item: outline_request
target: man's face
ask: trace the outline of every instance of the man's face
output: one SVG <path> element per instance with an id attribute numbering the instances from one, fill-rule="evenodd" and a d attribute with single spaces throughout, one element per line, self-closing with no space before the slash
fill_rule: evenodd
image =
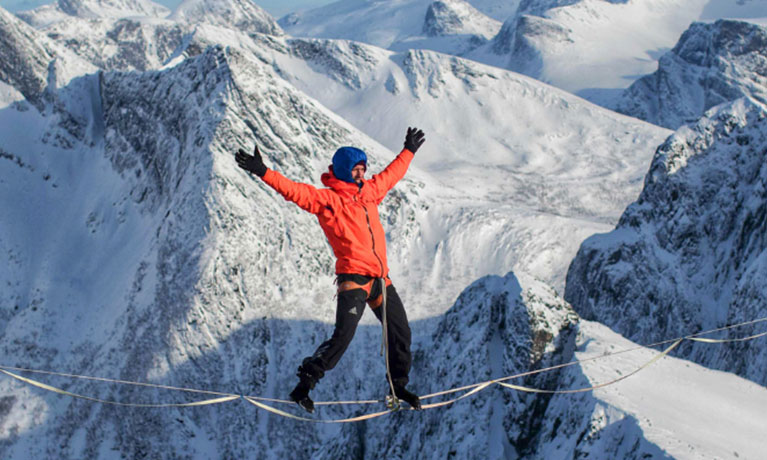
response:
<path id="1" fill-rule="evenodd" d="M 360 184 L 364 178 L 364 177 L 366 170 L 366 166 L 361 164 L 354 166 L 351 171 L 351 175 L 356 184 Z"/>

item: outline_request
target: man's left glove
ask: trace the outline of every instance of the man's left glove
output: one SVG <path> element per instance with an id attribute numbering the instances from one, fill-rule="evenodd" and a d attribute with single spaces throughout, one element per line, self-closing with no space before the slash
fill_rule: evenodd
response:
<path id="1" fill-rule="evenodd" d="M 267 169 L 262 159 L 257 144 L 254 149 L 253 155 L 249 155 L 241 149 L 239 149 L 235 157 L 239 167 L 245 170 L 255 174 L 260 177 L 264 176 L 267 170 Z"/>
<path id="2" fill-rule="evenodd" d="M 422 130 L 415 128 L 408 128 L 404 145 L 404 148 L 410 151 L 415 155 L 416 152 L 425 141 L 425 136 Z"/>

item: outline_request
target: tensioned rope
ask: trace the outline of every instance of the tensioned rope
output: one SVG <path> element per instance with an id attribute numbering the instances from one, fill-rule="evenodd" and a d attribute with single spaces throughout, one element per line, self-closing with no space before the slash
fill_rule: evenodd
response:
<path id="1" fill-rule="evenodd" d="M 423 400 L 458 392 L 467 391 L 462 395 L 445 401 L 423 405 L 422 409 L 431 409 L 449 405 L 473 395 L 495 384 L 515 390 L 533 393 L 566 394 L 590 391 L 614 384 L 636 374 L 667 355 L 682 342 L 686 340 L 716 344 L 747 341 L 766 336 L 767 332 L 740 338 L 722 339 L 712 339 L 699 336 L 767 321 L 767 317 L 696 333 L 690 335 L 639 346 L 601 355 L 503 377 L 434 393 L 420 397 Z M 152 408 L 193 407 L 223 403 L 241 398 L 259 408 L 281 416 L 301 421 L 320 423 L 345 423 L 362 421 L 389 414 L 395 411 L 388 410 L 342 419 L 311 419 L 294 415 L 261 402 L 284 403 L 293 404 L 292 401 L 196 389 L 97 377 L 5 366 L 0 366 L 0 372 L 27 384 L 59 394 L 94 402 L 125 407 Z M 632 372 L 613 380 L 585 388 L 561 390 L 544 390 L 505 383 L 506 381 L 559 369 L 570 366 L 634 351 L 667 344 L 672 344 Z M 91 397 L 74 393 L 31 379 L 19 375 L 10 371 L 25 372 L 103 382 L 209 395 L 216 397 L 185 403 L 150 404 L 144 403 L 127 403 Z M 316 405 L 380 404 L 381 400 L 366 400 L 364 401 L 337 401 L 317 402 Z"/>

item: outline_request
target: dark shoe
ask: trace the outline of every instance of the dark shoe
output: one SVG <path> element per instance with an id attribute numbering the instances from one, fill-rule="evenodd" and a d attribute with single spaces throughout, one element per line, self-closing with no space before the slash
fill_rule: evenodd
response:
<path id="1" fill-rule="evenodd" d="M 401 400 L 407 402 L 413 409 L 417 410 L 421 410 L 421 403 L 419 397 L 409 391 L 403 386 L 395 386 L 394 388 L 396 397 Z"/>
<path id="2" fill-rule="evenodd" d="M 295 402 L 301 407 L 309 413 L 313 413 L 314 409 L 314 404 L 312 400 L 308 395 L 310 390 L 312 386 L 307 380 L 302 379 L 290 394 L 289 396 L 291 400 Z"/>

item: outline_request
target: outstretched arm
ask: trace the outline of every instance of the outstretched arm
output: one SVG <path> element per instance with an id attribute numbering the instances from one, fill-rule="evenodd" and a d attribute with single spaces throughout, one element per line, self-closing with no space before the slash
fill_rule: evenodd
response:
<path id="1" fill-rule="evenodd" d="M 329 198 L 326 192 L 317 189 L 309 184 L 299 183 L 286 178 L 276 171 L 267 168 L 264 164 L 256 144 L 253 155 L 249 155 L 240 149 L 236 155 L 236 160 L 239 167 L 259 176 L 262 180 L 279 193 L 287 200 L 293 202 L 303 209 L 313 214 L 317 214 L 324 208 L 329 205 Z"/>
<path id="2" fill-rule="evenodd" d="M 370 182 L 375 189 L 376 199 L 379 203 L 395 184 L 404 177 L 409 165 L 413 158 L 415 153 L 425 141 L 425 135 L 420 129 L 414 128 L 408 128 L 404 145 L 404 149 L 400 153 L 382 172 L 373 176 Z"/>

